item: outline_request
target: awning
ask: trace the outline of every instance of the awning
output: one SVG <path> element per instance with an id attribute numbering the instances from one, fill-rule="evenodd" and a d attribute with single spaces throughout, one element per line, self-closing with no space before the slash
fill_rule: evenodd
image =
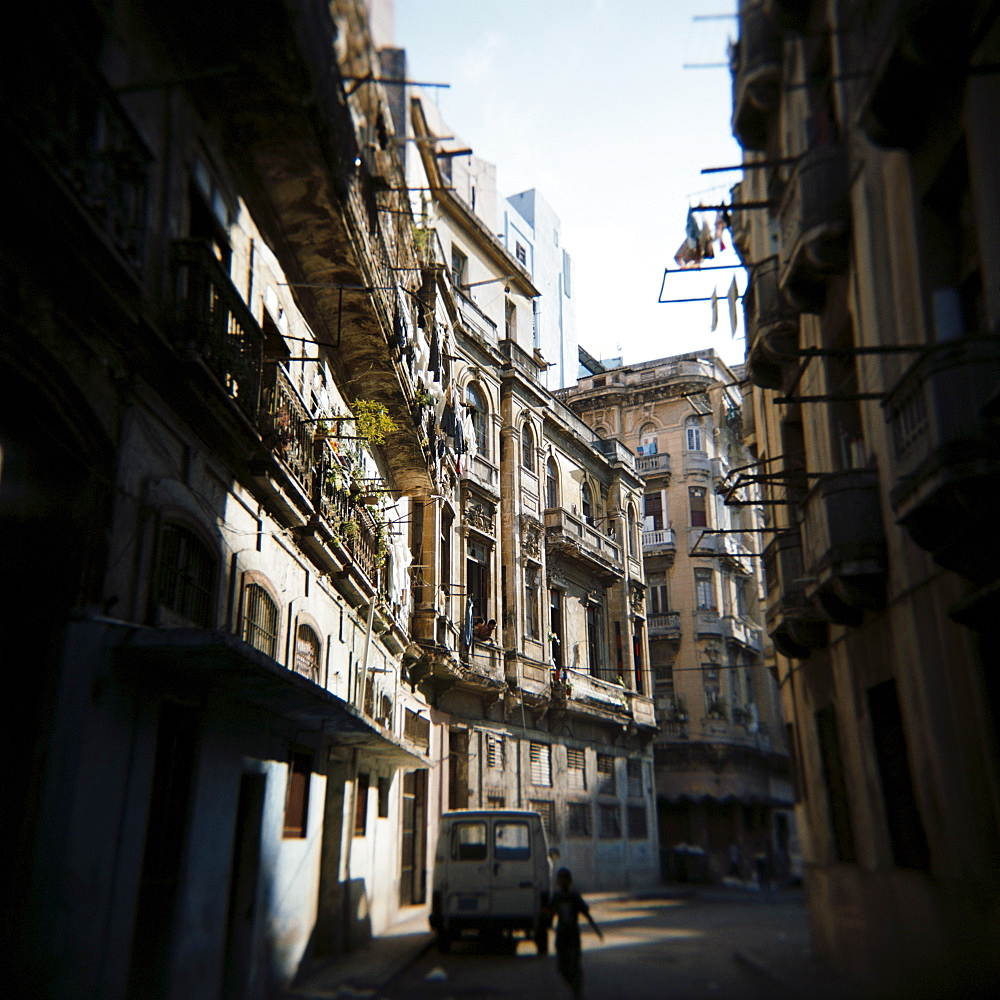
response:
<path id="1" fill-rule="evenodd" d="M 210 685 L 212 690 L 232 699 L 248 703 L 293 722 L 300 728 L 325 733 L 341 745 L 359 749 L 397 766 L 428 767 L 427 758 L 407 748 L 394 734 L 370 722 L 356 708 L 307 678 L 289 670 L 231 633 L 188 628 L 137 628 L 117 649 L 118 664 L 126 671 L 155 670 L 158 677 Z"/>

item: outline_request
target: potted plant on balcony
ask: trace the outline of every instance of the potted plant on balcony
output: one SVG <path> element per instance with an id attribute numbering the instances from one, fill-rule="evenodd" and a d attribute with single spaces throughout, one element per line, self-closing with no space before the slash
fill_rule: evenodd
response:
<path id="1" fill-rule="evenodd" d="M 718 697 L 712 699 L 709 703 L 707 713 L 708 718 L 712 719 L 725 720 L 728 718 L 727 708 L 725 703 L 722 698 Z"/>
<path id="2" fill-rule="evenodd" d="M 673 700 L 670 718 L 674 721 L 683 722 L 687 722 L 688 716 L 685 702 L 683 698 L 678 696 Z"/>
<path id="3" fill-rule="evenodd" d="M 396 426 L 384 404 L 373 400 L 357 399 L 352 405 L 355 423 L 358 435 L 367 439 L 370 444 L 381 444 L 385 442 L 386 435 L 396 430 Z"/>

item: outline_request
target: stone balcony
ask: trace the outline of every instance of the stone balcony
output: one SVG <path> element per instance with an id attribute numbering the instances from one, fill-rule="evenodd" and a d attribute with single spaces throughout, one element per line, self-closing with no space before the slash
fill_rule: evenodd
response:
<path id="1" fill-rule="evenodd" d="M 847 266 L 850 243 L 850 208 L 846 149 L 838 144 L 813 148 L 802 155 L 796 164 L 778 210 L 781 250 L 778 282 L 785 299 L 799 312 L 814 313 L 822 311 L 826 300 L 826 281 L 831 275 L 843 272 Z"/>
<path id="2" fill-rule="evenodd" d="M 662 614 L 652 614 L 647 619 L 647 630 L 650 639 L 664 639 L 679 640 L 682 635 L 681 616 L 679 611 L 672 611 Z"/>
<path id="3" fill-rule="evenodd" d="M 560 508 L 545 510 L 546 544 L 547 551 L 578 562 L 587 570 L 594 573 L 607 585 L 625 577 L 621 546 L 581 519 Z"/>
<path id="4" fill-rule="evenodd" d="M 641 536 L 642 552 L 644 557 L 650 557 L 662 555 L 672 555 L 676 553 L 676 538 L 673 529 L 668 528 L 649 531 L 643 531 Z"/>
<path id="5" fill-rule="evenodd" d="M 814 650 L 823 649 L 828 643 L 828 625 L 807 597 L 801 533 L 797 528 L 778 532 L 763 550 L 767 586 L 766 607 L 767 630 L 776 650 L 787 658 L 807 659 Z"/>
<path id="6" fill-rule="evenodd" d="M 833 622 L 850 625 L 860 624 L 863 610 L 878 610 L 884 606 L 887 565 L 886 543 L 881 518 L 877 471 L 873 469 L 854 469 L 822 477 L 811 488 L 803 504 L 803 550 L 807 596 L 814 598 Z"/>
<path id="7" fill-rule="evenodd" d="M 786 369 L 798 363 L 799 315 L 787 302 L 779 290 L 779 257 L 771 256 L 753 265 L 748 295 L 745 300 L 748 370 L 753 384 L 762 388 L 781 389 Z"/>
<path id="8" fill-rule="evenodd" d="M 910 365 L 883 404 L 893 446 L 894 483 L 888 497 L 895 516 L 919 546 L 932 553 L 938 563 L 975 581 L 988 579 L 1000 560 L 1000 550 L 990 513 L 977 518 L 975 511 L 989 512 L 1000 483 L 1000 444 L 986 411 L 996 403 L 1000 377 L 1000 339 L 993 337 L 968 337 L 932 345 Z"/>
<path id="9" fill-rule="evenodd" d="M 665 478 L 669 483 L 670 475 L 670 456 L 666 453 L 658 453 L 660 454 L 636 456 L 636 465 L 639 473 L 646 480 Z"/>

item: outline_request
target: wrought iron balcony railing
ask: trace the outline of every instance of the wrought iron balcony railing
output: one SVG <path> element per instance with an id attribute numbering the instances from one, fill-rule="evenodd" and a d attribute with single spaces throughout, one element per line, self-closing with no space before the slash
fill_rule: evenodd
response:
<path id="1" fill-rule="evenodd" d="M 171 254 L 174 288 L 174 337 L 178 344 L 188 346 L 198 354 L 247 417 L 255 422 L 259 411 L 264 334 L 207 241 L 185 239 L 173 241 Z"/>

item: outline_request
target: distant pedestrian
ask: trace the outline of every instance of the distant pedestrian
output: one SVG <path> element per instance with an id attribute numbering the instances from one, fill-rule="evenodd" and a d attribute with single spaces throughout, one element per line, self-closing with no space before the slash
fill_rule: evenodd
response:
<path id="1" fill-rule="evenodd" d="M 556 949 L 559 972 L 571 989 L 574 997 L 578 1000 L 582 995 L 581 945 L 579 915 L 583 914 L 598 936 L 603 941 L 603 934 L 591 916 L 587 905 L 580 894 L 572 889 L 572 877 L 569 869 L 561 868 L 556 875 L 557 889 L 552 901 L 552 911 L 556 918 Z"/>

